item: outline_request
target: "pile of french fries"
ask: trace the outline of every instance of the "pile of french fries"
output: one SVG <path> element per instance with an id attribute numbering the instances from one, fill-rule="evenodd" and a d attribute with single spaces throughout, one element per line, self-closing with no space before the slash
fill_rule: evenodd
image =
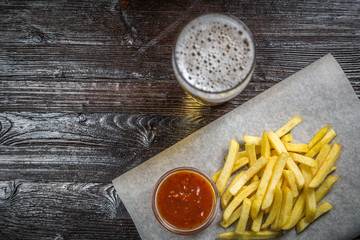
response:
<path id="1" fill-rule="evenodd" d="M 290 131 L 303 120 L 296 115 L 275 132 L 269 131 L 263 131 L 262 137 L 248 136 L 243 136 L 245 143 L 245 151 L 239 151 L 239 145 L 235 140 L 231 139 L 229 151 L 223 168 L 211 177 L 216 184 L 221 200 L 221 205 L 224 210 L 221 225 L 224 229 L 229 227 L 236 222 L 236 230 L 223 233 L 217 236 L 223 239 L 268 239 L 277 238 L 282 235 L 281 230 L 289 230 L 296 226 L 296 230 L 299 234 L 312 222 L 330 210 L 332 206 L 327 202 L 317 205 L 330 190 L 338 179 L 337 175 L 328 175 L 336 169 L 334 165 L 340 153 L 341 148 L 339 144 L 334 142 L 333 146 L 328 145 L 336 135 L 335 131 L 328 126 L 321 128 L 308 143 L 293 143 L 293 137 Z M 237 173 L 229 183 L 232 174 L 246 165 L 248 165 L 247 169 Z"/>

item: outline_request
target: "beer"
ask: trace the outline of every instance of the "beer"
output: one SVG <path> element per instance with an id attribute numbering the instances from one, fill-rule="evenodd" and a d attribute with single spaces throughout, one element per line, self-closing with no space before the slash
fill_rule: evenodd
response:
<path id="1" fill-rule="evenodd" d="M 200 103 L 214 105 L 222 103 L 229 100 L 239 94 L 246 86 L 250 80 L 255 66 L 255 44 L 251 33 L 244 23 L 232 16 L 215 13 L 210 13 L 199 16 L 186 25 L 179 35 L 176 41 L 172 56 L 172 63 L 175 75 L 181 87 Z"/>

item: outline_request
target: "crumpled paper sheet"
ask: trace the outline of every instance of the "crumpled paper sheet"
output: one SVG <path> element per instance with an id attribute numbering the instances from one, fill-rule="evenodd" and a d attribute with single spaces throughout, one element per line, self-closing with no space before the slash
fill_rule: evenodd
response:
<path id="1" fill-rule="evenodd" d="M 210 176 L 221 168 L 232 137 L 243 145 L 242 135 L 248 135 L 261 136 L 263 130 L 276 130 L 296 114 L 304 120 L 292 130 L 295 142 L 308 142 L 321 127 L 329 125 L 337 132 L 337 136 L 331 144 L 335 141 L 341 144 L 342 151 L 335 165 L 339 167 L 333 174 L 339 175 L 338 181 L 322 202 L 328 201 L 334 208 L 308 227 L 302 234 L 296 234 L 295 229 L 284 231 L 281 239 L 352 239 L 360 235 L 360 111 L 359 100 L 340 66 L 332 56 L 328 54 L 297 73 L 291 76 L 225 115 L 135 168 L 113 180 L 114 187 L 131 216 L 142 239 L 217 239 L 218 234 L 227 231 L 219 226 L 223 213 L 220 209 L 215 220 L 205 231 L 193 236 L 182 236 L 173 234 L 164 229 L 157 221 L 153 214 L 151 207 L 151 199 L 154 186 L 159 177 L 170 169 L 181 166 L 189 166 L 201 169 Z"/>

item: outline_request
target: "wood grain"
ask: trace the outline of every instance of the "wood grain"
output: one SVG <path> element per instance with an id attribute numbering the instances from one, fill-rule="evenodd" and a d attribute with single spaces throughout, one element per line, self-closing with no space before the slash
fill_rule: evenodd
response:
<path id="1" fill-rule="evenodd" d="M 63 112 L 83 112 L 162 113 L 177 114 L 181 111 L 197 107 L 176 83 L 171 67 L 170 58 L 173 42 L 184 23 L 199 13 L 214 10 L 228 12 L 243 20 L 252 30 L 256 40 L 258 53 L 256 70 L 251 85 L 228 105 L 221 106 L 212 111 L 220 117 L 224 110 L 233 109 L 329 52 L 333 54 L 345 71 L 357 94 L 360 94 L 360 63 L 359 29 L 354 24 L 360 21 L 359 12 L 359 2 L 299 2 L 293 1 L 286 4 L 278 4 L 266 1 L 251 2 L 218 2 L 190 1 L 179 4 L 159 1 L 150 1 L 145 4 L 141 1 L 130 1 L 126 9 L 121 11 L 116 11 L 114 3 L 102 1 L 85 4 L 80 1 L 70 4 L 63 1 L 57 1 L 50 3 L 19 1 L 23 4 L 11 2 L 3 4 L 1 9 L 0 40 L 2 44 L 0 55 L 0 90 L 1 111 Z"/>
<path id="2" fill-rule="evenodd" d="M 199 129 L 249 100 L 328 53 L 332 53 L 345 72 L 356 94 L 360 97 L 360 2 L 340 0 L 321 1 L 243 1 L 215 0 L 175 1 L 153 0 L 148 1 L 130 0 L 69 1 L 65 0 L 47 1 L 14 1 L 0 0 L 0 239 L 139 239 L 137 231 L 127 211 L 111 185 L 112 179 L 138 165 Z M 178 33 L 186 22 L 203 12 L 220 12 L 232 14 L 245 22 L 251 30 L 256 41 L 257 53 L 257 65 L 251 82 L 241 94 L 225 104 L 214 107 L 200 106 L 184 93 L 175 80 L 170 63 L 172 47 Z"/>

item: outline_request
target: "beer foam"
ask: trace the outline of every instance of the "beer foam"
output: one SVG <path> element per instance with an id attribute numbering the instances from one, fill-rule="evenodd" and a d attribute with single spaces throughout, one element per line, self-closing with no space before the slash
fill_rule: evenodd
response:
<path id="1" fill-rule="evenodd" d="M 246 27 L 232 17 L 226 15 L 206 14 L 190 22 L 183 30 L 179 36 L 175 48 L 175 58 L 178 69 L 180 73 L 189 84 L 198 89 L 208 92 L 221 92 L 229 90 L 235 87 L 245 80 L 248 75 L 251 71 L 255 60 L 255 47 L 251 35 Z"/>

